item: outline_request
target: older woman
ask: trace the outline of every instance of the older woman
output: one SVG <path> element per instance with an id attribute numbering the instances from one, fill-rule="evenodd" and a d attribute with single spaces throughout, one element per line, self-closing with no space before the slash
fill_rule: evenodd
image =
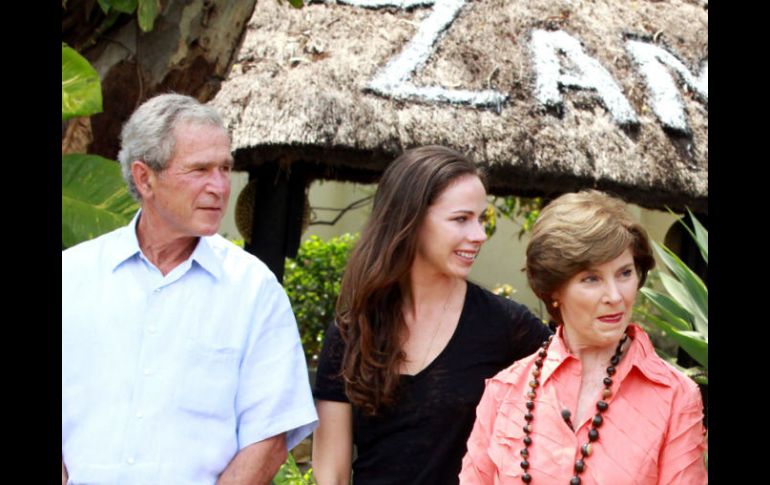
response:
<path id="1" fill-rule="evenodd" d="M 541 350 L 505 369 L 487 382 L 459 477 L 462 484 L 495 484 L 522 483 L 549 484 L 703 484 L 708 481 L 704 461 L 705 443 L 700 392 L 695 383 L 657 356 L 648 337 L 640 327 L 630 322 L 634 300 L 654 262 L 645 230 L 630 216 L 622 202 L 595 190 L 562 195 L 546 207 L 535 225 L 527 251 L 527 275 L 533 291 L 542 300 L 559 326 L 555 336 L 543 343 Z"/>

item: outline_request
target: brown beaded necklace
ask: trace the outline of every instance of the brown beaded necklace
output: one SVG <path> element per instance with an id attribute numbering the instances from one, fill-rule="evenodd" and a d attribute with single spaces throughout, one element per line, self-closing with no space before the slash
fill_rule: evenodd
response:
<path id="1" fill-rule="evenodd" d="M 581 480 L 579 475 L 585 470 L 585 461 L 592 453 L 591 443 L 599 439 L 598 429 L 603 422 L 602 413 L 608 409 L 609 405 L 605 400 L 612 395 L 611 387 L 613 383 L 611 376 L 616 373 L 616 368 L 622 356 L 622 347 L 629 337 L 626 332 L 619 342 L 606 370 L 607 375 L 603 380 L 604 388 L 602 392 L 602 400 L 597 401 L 596 405 L 598 412 L 592 419 L 591 428 L 588 433 L 588 442 L 581 446 L 581 457 L 575 463 L 574 468 L 575 474 L 570 481 L 570 485 L 580 485 Z M 525 435 L 523 439 L 525 446 L 521 451 L 522 461 L 520 465 L 524 472 L 521 478 L 524 483 L 530 483 L 532 478 L 528 471 L 530 465 L 528 461 L 530 457 L 529 448 L 532 443 L 531 433 L 534 414 L 536 391 L 540 384 L 539 379 L 544 361 L 547 355 L 547 350 L 554 337 L 552 334 L 541 346 L 532 372 L 533 380 L 529 382 L 530 389 L 527 393 L 528 400 L 526 404 L 527 410 L 524 417 L 527 423 L 523 428 Z M 572 428 L 569 410 L 562 410 L 562 416 L 566 423 Z"/>

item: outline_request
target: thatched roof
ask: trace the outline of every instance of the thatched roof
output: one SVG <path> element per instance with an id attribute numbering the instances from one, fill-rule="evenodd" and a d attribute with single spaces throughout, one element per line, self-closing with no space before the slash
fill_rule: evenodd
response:
<path id="1" fill-rule="evenodd" d="M 620 2 L 616 0 L 480 0 L 424 0 L 428 6 L 372 8 L 336 3 L 312 3 L 297 11 L 274 1 L 258 2 L 236 63 L 213 103 L 222 111 L 232 131 L 237 170 L 269 161 L 320 163 L 326 178 L 372 180 L 401 150 L 418 145 L 442 144 L 456 148 L 489 167 L 490 193 L 530 195 L 564 192 L 589 186 L 612 191 L 635 203 L 652 208 L 689 208 L 707 213 L 708 185 L 707 2 L 678 0 Z M 679 70 L 657 66 L 656 53 L 671 65 L 678 63 Z M 432 47 L 431 29 L 443 32 Z M 663 91 L 674 80 L 674 96 Z M 350 3 L 375 3 L 371 0 L 344 0 Z M 574 85 L 592 86 L 599 89 L 574 89 Z M 410 63 L 421 63 L 410 72 Z"/>

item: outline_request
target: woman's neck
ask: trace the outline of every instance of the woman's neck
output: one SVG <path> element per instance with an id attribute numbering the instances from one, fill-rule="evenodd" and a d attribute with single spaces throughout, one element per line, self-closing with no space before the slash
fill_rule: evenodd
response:
<path id="1" fill-rule="evenodd" d="M 460 278 L 437 274 L 431 275 L 421 274 L 412 270 L 410 277 L 408 291 L 404 291 L 404 310 L 414 316 L 418 315 L 423 308 L 438 305 L 445 306 L 455 293 L 456 289 L 465 284 L 465 280 Z"/>
<path id="2" fill-rule="evenodd" d="M 562 328 L 562 335 L 564 342 L 570 353 L 579 359 L 581 363 L 582 371 L 583 376 L 592 375 L 599 369 L 605 369 L 610 359 L 614 353 L 617 342 L 609 346 L 602 347 L 583 345 L 574 341 L 570 341 L 569 334 L 566 330 L 566 328 Z"/>

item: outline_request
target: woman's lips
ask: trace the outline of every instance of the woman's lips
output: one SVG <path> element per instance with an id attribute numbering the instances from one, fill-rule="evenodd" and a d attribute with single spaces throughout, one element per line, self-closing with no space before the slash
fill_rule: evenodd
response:
<path id="1" fill-rule="evenodd" d="M 471 263 L 474 261 L 478 253 L 477 251 L 455 251 L 455 254 L 465 261 Z"/>
<path id="2" fill-rule="evenodd" d="M 625 313 L 621 312 L 620 313 L 605 315 L 598 317 L 598 321 L 599 320 L 605 323 L 619 323 L 622 319 L 624 314 Z"/>

